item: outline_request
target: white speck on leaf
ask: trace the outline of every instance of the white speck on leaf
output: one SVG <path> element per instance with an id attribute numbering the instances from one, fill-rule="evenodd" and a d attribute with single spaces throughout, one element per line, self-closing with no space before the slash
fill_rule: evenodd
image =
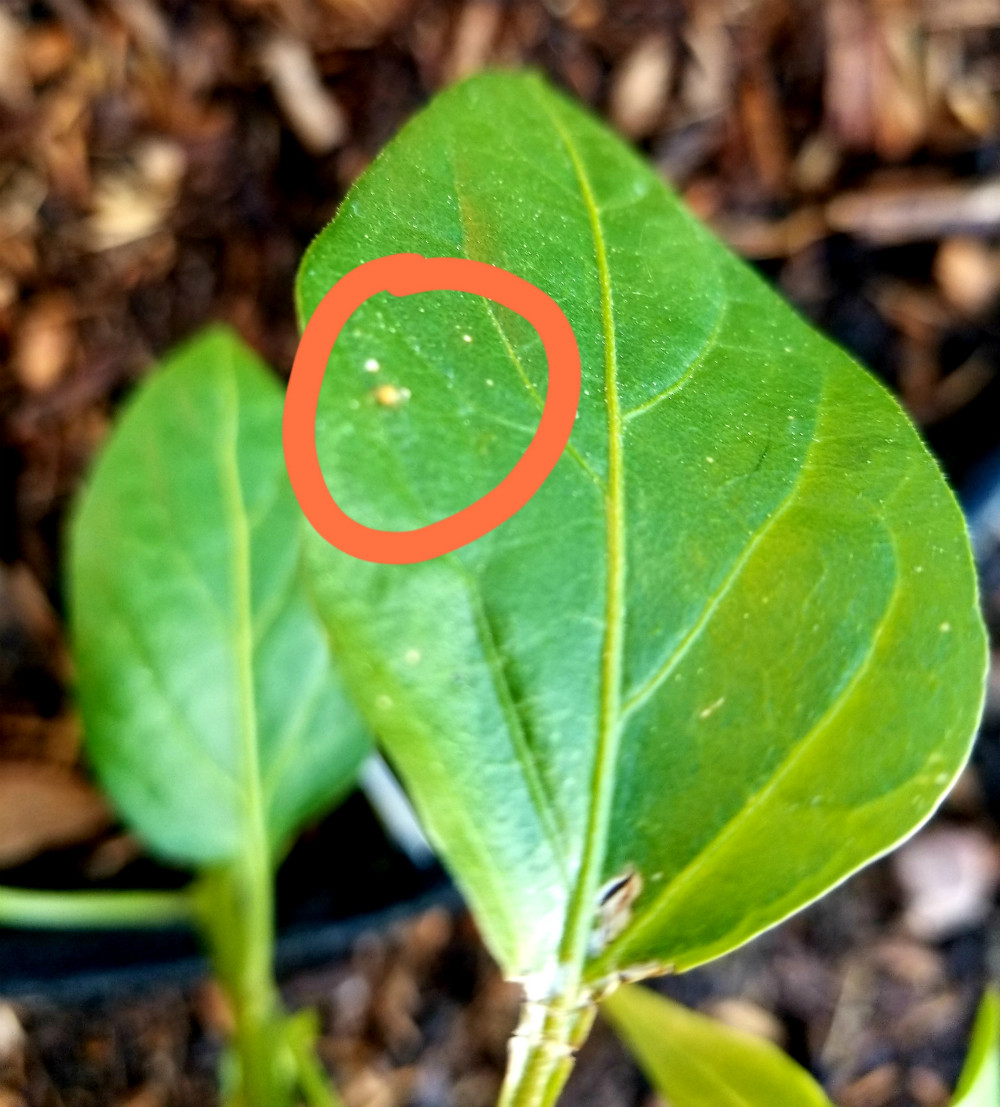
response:
<path id="1" fill-rule="evenodd" d="M 725 702 L 725 697 L 723 696 L 699 712 L 699 719 L 706 719 L 716 712 Z"/>
<path id="2" fill-rule="evenodd" d="M 374 358 L 368 358 L 364 364 L 364 369 L 368 372 L 376 372 L 379 370 L 380 366 L 379 362 Z"/>

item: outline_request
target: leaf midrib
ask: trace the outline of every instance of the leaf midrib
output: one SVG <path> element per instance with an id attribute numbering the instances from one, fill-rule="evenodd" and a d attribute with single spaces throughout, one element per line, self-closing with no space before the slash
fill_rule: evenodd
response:
<path id="1" fill-rule="evenodd" d="M 251 593 L 250 529 L 239 472 L 238 447 L 240 406 L 234 366 L 230 360 L 218 370 L 223 376 L 226 399 L 223 430 L 219 437 L 219 458 L 226 529 L 231 535 L 231 563 L 234 610 L 234 649 L 236 662 L 238 731 L 242 790 L 243 839 L 240 853 L 254 881 L 269 881 L 269 849 L 260 766 L 259 735 L 254 686 L 254 635 Z"/>
<path id="2" fill-rule="evenodd" d="M 578 983 L 587 954 L 594 915 L 594 904 L 605 859 L 620 739 L 626 559 L 624 508 L 624 428 L 618 392 L 618 365 L 611 282 L 606 245 L 598 207 L 586 169 L 569 133 L 542 95 L 538 85 L 531 86 L 544 112 L 548 115 L 571 162 L 592 234 L 600 288 L 608 446 L 607 482 L 605 491 L 606 549 L 605 637 L 602 653 L 598 730 L 591 789 L 591 799 L 578 879 L 573 892 L 559 951 L 560 962 Z"/>

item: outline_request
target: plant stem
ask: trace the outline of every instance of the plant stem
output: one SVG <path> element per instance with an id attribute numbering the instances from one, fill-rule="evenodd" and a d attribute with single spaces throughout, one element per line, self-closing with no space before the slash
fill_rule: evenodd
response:
<path id="1" fill-rule="evenodd" d="M 312 1042 L 307 1040 L 293 1042 L 293 1050 L 297 1066 L 297 1084 L 307 1107 L 343 1107 L 342 1102 L 329 1080 L 324 1069 L 314 1051 Z"/>
<path id="2" fill-rule="evenodd" d="M 191 893 L 186 890 L 158 892 L 137 891 L 65 892 L 32 890 L 0 886 L 0 925 L 8 927 L 43 928 L 105 928 L 154 927 L 194 923 L 194 905 Z"/>
<path id="3" fill-rule="evenodd" d="M 232 1005 L 234 1019 L 233 1050 L 237 1062 L 235 1085 L 226 1101 L 228 1107 L 291 1107 L 295 1100 L 296 1063 L 290 1048 L 288 1018 L 281 1003 L 273 973 L 274 933 L 273 873 L 269 864 L 260 862 L 260 853 L 204 875 L 200 887 L 200 916 L 216 974 Z"/>
<path id="4" fill-rule="evenodd" d="M 497 1107 L 554 1107 L 572 1069 L 576 1054 L 592 1026 L 597 1007 L 588 1000 L 574 1002 L 564 994 L 547 1003 L 526 1000 L 518 1028 L 510 1043 L 507 1073 Z"/>

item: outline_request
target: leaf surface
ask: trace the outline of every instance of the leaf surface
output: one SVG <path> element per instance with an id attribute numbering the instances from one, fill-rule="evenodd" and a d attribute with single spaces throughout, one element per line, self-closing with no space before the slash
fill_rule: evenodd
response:
<path id="1" fill-rule="evenodd" d="M 1000 993 L 990 987 L 983 997 L 975 1020 L 969 1049 L 953 1100 L 953 1107 L 1000 1107 Z"/>
<path id="2" fill-rule="evenodd" d="M 893 398 L 844 353 L 815 332 L 689 215 L 647 165 L 595 120 L 533 76 L 486 74 L 447 91 L 410 122 L 359 180 L 303 261 L 297 291 L 303 320 L 339 278 L 359 263 L 397 251 L 473 258 L 507 268 L 552 296 L 572 323 L 583 361 L 583 393 L 576 427 L 561 461 L 530 503 L 495 531 L 446 557 L 408 567 L 356 561 L 316 538 L 310 549 L 317 595 L 354 695 L 408 784 L 429 833 L 462 885 L 502 966 L 546 995 L 570 965 L 595 984 L 620 970 L 686 968 L 723 953 L 796 910 L 911 832 L 933 809 L 965 760 L 981 705 L 986 653 L 964 523 L 938 469 Z M 377 294 L 357 310 L 332 351 L 315 424 L 322 471 L 341 508 L 366 525 L 403 530 L 436 521 L 481 497 L 509 471 L 535 433 L 548 370 L 537 334 L 525 320 L 478 296 L 439 292 L 405 297 Z"/>
<path id="3" fill-rule="evenodd" d="M 70 569 L 71 616 L 87 750 L 103 784 L 128 822 L 159 852 L 181 863 L 201 865 L 232 859 L 245 847 L 248 825 L 261 825 L 275 853 L 298 826 L 348 787 L 369 744 L 335 674 L 325 633 L 304 592 L 301 517 L 288 481 L 281 445 L 282 392 L 277 380 L 235 336 L 222 328 L 207 331 L 169 358 L 137 391 L 98 461 L 72 526 Z"/>
<path id="4" fill-rule="evenodd" d="M 674 1107 L 772 1107 L 776 1104 L 793 1104 L 797 1107 L 831 1107 L 831 1102 L 813 1078 L 773 1043 L 729 1027 L 642 987 L 626 984 L 605 1000 L 601 1009 L 627 1045 L 657 1093 Z"/>

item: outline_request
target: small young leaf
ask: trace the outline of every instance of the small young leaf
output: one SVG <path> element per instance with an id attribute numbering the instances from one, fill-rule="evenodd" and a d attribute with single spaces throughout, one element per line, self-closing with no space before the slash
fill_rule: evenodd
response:
<path id="1" fill-rule="evenodd" d="M 535 996 L 600 985 L 620 972 L 684 969 L 726 952 L 804 905 L 910 833 L 932 811 L 966 759 L 982 701 L 987 656 L 970 553 L 959 508 L 918 436 L 886 389 L 801 319 L 697 223 L 646 164 L 595 120 L 533 76 L 486 74 L 444 92 L 406 127 L 359 180 L 304 259 L 297 292 L 304 320 L 334 283 L 357 264 L 394 252 L 457 256 L 496 264 L 540 286 L 566 313 L 580 346 L 584 384 L 576 427 L 561 461 L 531 502 L 499 528 L 451 555 L 413 566 L 367 564 L 314 539 L 309 550 L 318 599 L 353 693 L 408 785 L 427 829 L 469 898 L 491 947 L 509 975 L 528 979 Z M 400 530 L 428 524 L 476 501 L 508 473 L 534 434 L 547 383 L 544 351 L 527 321 L 475 295 L 441 292 L 399 297 L 379 293 L 360 307 L 336 343 L 320 397 L 315 436 L 323 473 L 341 508 L 366 525 Z"/>
<path id="2" fill-rule="evenodd" d="M 293 831 L 349 785 L 369 746 L 359 720 L 342 692 L 321 625 L 304 597 L 301 567 L 301 517 L 287 478 L 281 444 L 282 393 L 277 380 L 232 333 L 213 328 L 170 357 L 129 403 L 96 466 L 72 527 L 70 557 L 70 601 L 80 698 L 89 755 L 102 782 L 127 821 L 160 853 L 178 862 L 198 866 L 232 859 L 244 849 L 247 819 L 263 825 L 272 850 L 277 851 Z"/>
<path id="3" fill-rule="evenodd" d="M 991 988 L 985 993 L 976 1016 L 969 1051 L 955 1093 L 952 1107 L 1000 1107 L 1000 993 Z"/>
<path id="4" fill-rule="evenodd" d="M 601 1009 L 628 1046 L 657 1093 L 675 1107 L 774 1107 L 780 1103 L 802 1107 L 831 1107 L 831 1102 L 811 1076 L 773 1043 L 733 1029 L 644 988 L 626 984 L 605 1000 Z"/>

